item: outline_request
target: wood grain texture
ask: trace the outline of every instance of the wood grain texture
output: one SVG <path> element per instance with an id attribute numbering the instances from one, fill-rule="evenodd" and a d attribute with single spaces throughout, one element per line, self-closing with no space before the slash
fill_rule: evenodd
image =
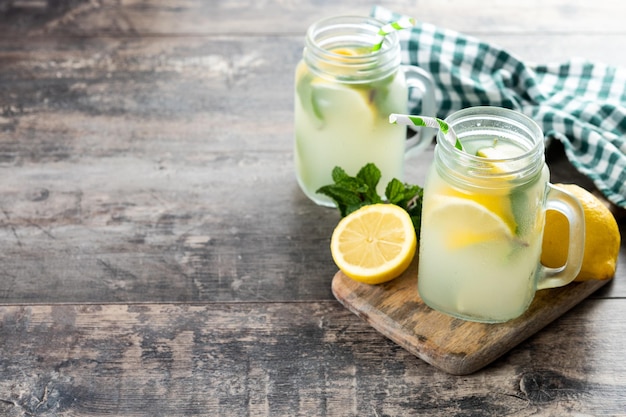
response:
<path id="1" fill-rule="evenodd" d="M 437 368 L 454 375 L 465 375 L 470 374 L 486 366 L 570 310 L 609 281 L 590 281 L 537 292 L 529 308 L 522 316 L 504 323 L 492 324 L 478 323 L 454 318 L 429 308 L 421 298 L 417 290 L 418 274 L 418 262 L 417 257 L 405 272 L 390 282 L 379 285 L 362 284 L 349 278 L 340 271 L 334 276 L 332 284 L 333 295 L 348 309 L 369 323 L 374 328 L 409 351 Z"/>
<path id="2" fill-rule="evenodd" d="M 3 301 L 191 301 L 208 300 L 331 299 L 329 283 L 334 269 L 326 247 L 337 213 L 311 205 L 300 193 L 294 179 L 291 150 L 292 108 L 291 77 L 275 77 L 267 55 L 272 48 L 242 51 L 239 59 L 229 51 L 243 49 L 240 40 L 216 44 L 204 39 L 194 40 L 163 41 L 80 40 L 64 47 L 65 42 L 32 42 L 30 53 L 11 52 L 1 79 L 0 108 L 5 109 L 0 144 L 1 194 L 1 255 L 6 279 L 0 282 Z M 293 48 L 278 60 L 285 69 L 298 48 Z M 262 107 L 266 118 L 250 119 Z M 32 285 L 39 285 L 39 295 L 32 295 Z M 311 271 L 317 280 L 304 276 Z M 260 202 L 268 206 L 256 211 Z"/>
<path id="3" fill-rule="evenodd" d="M 156 304 L 116 305 L 53 305 L 0 307 L 0 410 L 4 416 L 158 416 L 213 415 L 226 416 L 305 415 L 334 416 L 427 415 L 438 416 L 461 415 L 621 415 L 626 407 L 626 368 L 621 340 L 612 336 L 626 326 L 624 304 L 617 300 L 587 301 L 486 369 L 467 377 L 452 377 L 439 371 L 393 344 L 337 303 L 221 303 L 205 305 Z"/>
<path id="4" fill-rule="evenodd" d="M 298 189 L 292 172 L 293 70 L 301 55 L 306 27 L 320 17 L 341 14 L 368 14 L 373 3 L 360 0 L 272 0 L 259 2 L 248 0 L 0 0 L 0 416 L 147 416 L 440 416 L 623 415 L 626 408 L 626 364 L 623 353 L 626 305 L 626 245 L 622 245 L 616 279 L 556 321 L 474 375 L 456 378 L 439 371 L 389 340 L 334 300 L 330 284 L 336 270 L 327 245 L 339 215 L 309 202 Z M 625 3 L 618 1 L 533 0 L 529 2 L 445 0 L 383 0 L 385 7 L 501 45 L 525 60 L 541 62 L 563 61 L 575 55 L 626 67 L 624 17 Z M 584 182 L 557 150 L 549 157 L 554 179 Z M 408 159 L 407 180 L 422 183 L 433 149 Z"/>
<path id="5" fill-rule="evenodd" d="M 413 2 L 408 0 L 369 2 L 361 0 L 344 0 L 340 2 L 329 0 L 301 0 L 295 1 L 275 0 L 260 2 L 252 0 L 230 1 L 212 1 L 192 0 L 174 3 L 166 0 L 132 0 L 121 2 L 114 0 L 68 0 L 64 1 L 44 0 L 10 0 L 5 7 L 2 25 L 19 34 L 91 35 L 116 34 L 137 35 L 168 34 L 281 33 L 300 32 L 314 21 L 330 15 L 353 14 L 368 14 L 372 5 L 376 4 L 414 16 L 418 19 L 458 30 L 489 34 L 505 32 L 524 35 L 535 32 L 549 33 L 602 34 L 624 34 L 623 17 L 626 13 L 626 6 L 620 0 L 597 0 L 593 2 L 574 2 L 563 0 L 514 2 L 491 0 L 478 2 L 458 0 Z M 40 7 L 24 7 L 29 4 Z"/>
<path id="6" fill-rule="evenodd" d="M 156 39 L 79 38 L 70 43 L 63 39 L 38 39 L 16 44 L 13 40 L 0 40 L 0 58 L 5 57 L 0 77 L 0 210 L 0 259 L 5 266 L 0 284 L 0 302 L 197 301 L 331 299 L 330 281 L 335 271 L 328 248 L 329 237 L 339 217 L 334 211 L 314 206 L 305 199 L 295 183 L 292 158 L 292 71 L 301 49 L 300 38 L 271 38 L 259 45 L 255 39 L 225 38 L 221 43 L 196 37 Z M 431 153 L 408 160 L 407 181 L 422 184 Z M 566 181 L 581 177 L 562 163 L 557 173 Z M 626 296 L 626 282 L 620 281 L 609 291 L 616 296 Z"/>

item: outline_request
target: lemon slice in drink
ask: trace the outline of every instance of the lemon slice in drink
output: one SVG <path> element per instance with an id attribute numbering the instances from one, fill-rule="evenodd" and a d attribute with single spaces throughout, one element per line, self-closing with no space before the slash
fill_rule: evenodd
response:
<path id="1" fill-rule="evenodd" d="M 371 49 L 364 47 L 354 47 L 350 48 L 346 47 L 333 48 L 331 52 L 348 57 L 361 56 L 371 53 Z"/>
<path id="2" fill-rule="evenodd" d="M 525 163 L 526 162 L 514 159 L 523 154 L 524 150 L 512 144 L 502 141 L 494 140 L 493 145 L 481 148 L 476 152 L 476 156 L 487 159 L 487 162 L 490 166 L 495 174 L 501 174 L 507 172 L 512 172 L 524 167 Z M 510 180 L 515 178 L 515 174 L 513 174 L 500 177 L 503 180 Z"/>
<path id="3" fill-rule="evenodd" d="M 331 240 L 331 254 L 338 268 L 347 276 L 357 281 L 369 284 L 377 284 L 385 282 L 397 277 L 408 268 L 415 254 L 417 241 L 414 227 L 408 213 L 400 207 L 392 204 L 375 204 L 365 206 L 351 213 L 340 221 L 334 230 Z"/>
<path id="4" fill-rule="evenodd" d="M 332 121 L 345 122 L 346 112 L 353 115 L 360 123 L 366 123 L 370 120 L 373 120 L 373 110 L 365 91 L 345 85 L 340 85 L 318 77 L 310 83 L 311 93 L 311 102 L 314 113 L 322 120 L 326 122 Z M 337 111 L 341 108 L 341 112 Z"/>
<path id="5" fill-rule="evenodd" d="M 492 146 L 484 147 L 480 149 L 475 154 L 480 157 L 491 159 L 501 160 L 518 156 L 523 153 L 523 150 L 516 146 L 505 142 L 495 142 Z"/>
<path id="6" fill-rule="evenodd" d="M 476 152 L 476 156 L 480 157 L 485 159 L 485 163 L 489 170 L 494 176 L 491 183 L 496 185 L 499 180 L 499 187 L 491 191 L 491 194 L 487 193 L 478 195 L 472 195 L 467 197 L 482 205 L 504 221 L 510 228 L 513 233 L 518 232 L 518 220 L 515 215 L 511 193 L 515 193 L 510 182 L 517 178 L 516 171 L 524 167 L 525 163 L 522 159 L 515 158 L 523 154 L 524 150 L 513 144 L 495 139 L 492 145 L 481 148 Z"/>
<path id="7" fill-rule="evenodd" d="M 437 198 L 446 199 L 451 198 L 455 205 L 461 201 L 468 201 L 472 206 L 479 205 L 485 211 L 490 213 L 504 223 L 511 234 L 515 234 L 518 226 L 513 211 L 508 189 L 499 190 L 495 191 L 491 194 L 475 194 L 463 193 L 450 187 L 441 191 L 442 195 Z M 465 217 L 465 212 L 458 212 L 458 216 Z"/>
<path id="8" fill-rule="evenodd" d="M 436 196 L 426 205 L 429 209 L 423 213 L 423 221 L 428 223 L 431 230 L 437 230 L 437 234 L 443 239 L 449 250 L 461 249 L 471 245 L 500 240 L 508 243 L 514 238 L 514 234 L 509 224 L 496 214 L 477 202 L 469 199 L 450 196 Z"/>

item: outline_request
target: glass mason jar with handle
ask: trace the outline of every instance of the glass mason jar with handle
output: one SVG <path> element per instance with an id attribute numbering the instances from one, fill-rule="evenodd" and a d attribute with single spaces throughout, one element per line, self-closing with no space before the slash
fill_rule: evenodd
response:
<path id="1" fill-rule="evenodd" d="M 528 117 L 516 111 L 492 107 L 473 107 L 456 112 L 446 119 L 464 147 L 461 151 L 439 133 L 433 161 L 425 182 L 420 237 L 418 280 L 419 295 L 428 306 L 455 317 L 482 322 L 504 322 L 522 315 L 530 305 L 537 289 L 563 286 L 572 281 L 579 272 L 583 256 L 585 227 L 582 207 L 575 197 L 549 184 L 549 171 L 544 161 L 544 139 L 540 127 Z M 561 211 L 569 219 L 569 253 L 567 262 L 562 268 L 554 269 L 541 265 L 540 259 L 546 209 Z"/>
<path id="2" fill-rule="evenodd" d="M 391 33 L 385 37 L 380 50 L 371 51 L 378 39 L 377 32 L 385 23 L 368 17 L 341 16 L 329 18 L 316 22 L 308 29 L 302 58 L 295 70 L 295 141 L 294 148 L 296 177 L 303 192 L 317 204 L 334 207 L 334 201 L 316 192 L 319 188 L 332 182 L 331 174 L 334 167 L 339 166 L 352 176 L 367 163 L 375 163 L 382 172 L 378 193 L 384 196 L 384 187 L 393 177 L 403 180 L 405 152 L 410 148 L 418 152 L 430 144 L 435 130 L 424 128 L 407 141 L 406 127 L 388 124 L 389 113 L 407 112 L 409 93 L 422 101 L 422 114 L 435 116 L 434 86 L 430 75 L 418 67 L 401 65 L 400 47 L 397 33 Z"/>

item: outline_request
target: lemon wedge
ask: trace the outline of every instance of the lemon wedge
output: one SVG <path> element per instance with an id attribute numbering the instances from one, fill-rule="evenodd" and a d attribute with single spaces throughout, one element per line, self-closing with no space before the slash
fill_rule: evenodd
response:
<path id="1" fill-rule="evenodd" d="M 347 276 L 359 282 L 370 284 L 379 284 L 395 278 L 407 269 L 415 255 L 417 242 L 415 230 L 410 217 L 406 211 L 398 206 L 390 204 L 374 204 L 365 206 L 351 213 L 342 219 L 336 227 L 331 238 L 331 252 L 333 259 L 340 270 Z"/>

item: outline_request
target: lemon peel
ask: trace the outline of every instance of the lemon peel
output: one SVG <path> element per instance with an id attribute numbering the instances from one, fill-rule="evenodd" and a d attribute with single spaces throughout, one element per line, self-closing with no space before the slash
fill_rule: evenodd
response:
<path id="1" fill-rule="evenodd" d="M 555 186 L 570 192 L 579 200 L 583 208 L 585 219 L 585 247 L 581 270 L 574 281 L 585 281 L 594 279 L 601 280 L 609 279 L 614 276 L 621 242 L 621 238 L 618 225 L 610 210 L 594 195 L 580 186 L 573 184 L 555 184 Z M 568 221 L 564 215 L 549 209 L 546 214 L 541 261 L 546 266 L 555 268 L 563 265 L 567 257 L 567 243 L 569 239 Z"/>

